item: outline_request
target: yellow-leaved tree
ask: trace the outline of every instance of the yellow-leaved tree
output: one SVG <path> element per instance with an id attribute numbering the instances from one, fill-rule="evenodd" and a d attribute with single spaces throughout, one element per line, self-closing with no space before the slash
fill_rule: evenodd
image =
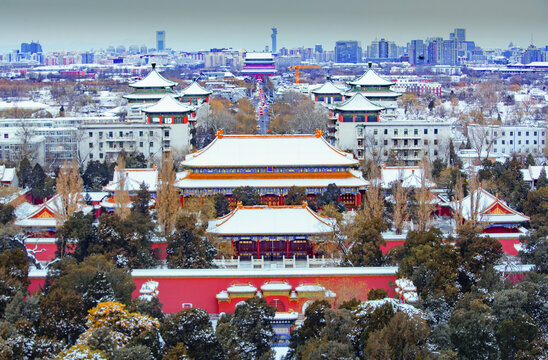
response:
<path id="1" fill-rule="evenodd" d="M 79 172 L 79 168 L 75 160 L 69 163 L 65 161 L 60 169 L 56 179 L 56 188 L 58 196 L 58 200 L 55 203 L 56 220 L 59 225 L 61 225 L 71 217 L 78 209 L 78 204 L 81 200 L 82 186 L 82 180 Z"/>
<path id="2" fill-rule="evenodd" d="M 156 207 L 158 223 L 166 235 L 170 234 L 174 228 L 179 208 L 179 196 L 178 191 L 175 185 L 176 181 L 176 174 L 172 158 L 170 153 L 164 154 L 159 173 L 157 190 Z"/>

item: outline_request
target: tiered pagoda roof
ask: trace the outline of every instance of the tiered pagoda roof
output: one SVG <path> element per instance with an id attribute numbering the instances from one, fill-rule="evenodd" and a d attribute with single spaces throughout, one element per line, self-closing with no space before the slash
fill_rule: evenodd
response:
<path id="1" fill-rule="evenodd" d="M 188 87 L 179 92 L 179 96 L 181 97 L 190 96 L 208 96 L 212 94 L 212 92 L 202 87 L 197 81 L 193 81 Z"/>
<path id="2" fill-rule="evenodd" d="M 342 89 L 334 85 L 331 81 L 328 81 L 323 84 L 319 86 L 312 90 L 311 91 L 313 94 L 318 95 L 342 95 L 346 90 L 347 89 Z"/>
<path id="3" fill-rule="evenodd" d="M 133 83 L 129 84 L 129 86 L 135 88 L 139 89 L 146 88 L 154 88 L 161 89 L 172 88 L 179 84 L 169 80 L 164 77 L 157 71 L 154 62 L 152 65 L 152 69 L 146 76 L 146 77 Z"/>
<path id="4" fill-rule="evenodd" d="M 220 218 L 209 221 L 207 232 L 214 235 L 251 235 L 298 234 L 324 234 L 333 232 L 334 227 L 336 223 L 335 219 L 327 218 L 319 215 L 309 208 L 306 203 L 294 206 L 268 206 L 264 205 L 254 206 L 244 206 L 240 203 L 232 212 Z"/>
<path id="5" fill-rule="evenodd" d="M 158 176 L 158 170 L 155 166 L 154 168 L 136 169 L 121 169 L 116 168 L 113 176 L 113 180 L 103 187 L 103 191 L 113 192 L 123 190 L 131 192 L 139 191 L 141 184 L 144 183 L 148 188 L 148 192 L 154 192 L 157 190 Z M 121 189 L 121 181 L 124 180 L 124 188 Z M 123 175 L 125 179 L 121 179 Z"/>
<path id="6" fill-rule="evenodd" d="M 178 113 L 189 113 L 195 110 L 193 108 L 188 106 L 175 99 L 171 94 L 166 94 L 159 102 L 155 104 L 142 109 L 143 112 L 149 114 L 162 114 L 171 113 L 169 114 Z"/>
<path id="7" fill-rule="evenodd" d="M 353 112 L 378 112 L 385 109 L 384 107 L 378 106 L 373 103 L 369 100 L 361 93 L 354 93 L 351 98 L 341 103 L 334 106 L 334 111 Z"/>
<path id="8" fill-rule="evenodd" d="M 384 79 L 377 74 L 376 72 L 371 69 L 369 70 L 357 78 L 349 82 L 350 85 L 355 86 L 371 86 L 388 87 L 393 85 L 396 83 Z"/>

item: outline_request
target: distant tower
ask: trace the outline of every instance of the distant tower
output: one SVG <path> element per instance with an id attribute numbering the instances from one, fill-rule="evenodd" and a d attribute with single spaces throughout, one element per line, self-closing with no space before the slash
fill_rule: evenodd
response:
<path id="1" fill-rule="evenodd" d="M 157 51 L 161 51 L 165 50 L 165 31 L 163 30 L 161 31 L 156 31 L 156 45 Z"/>
<path id="2" fill-rule="evenodd" d="M 274 55 L 277 51 L 277 43 L 276 45 L 277 38 L 276 40 L 277 34 L 277 28 L 273 27 L 272 30 L 271 39 L 272 37 L 272 52 Z"/>

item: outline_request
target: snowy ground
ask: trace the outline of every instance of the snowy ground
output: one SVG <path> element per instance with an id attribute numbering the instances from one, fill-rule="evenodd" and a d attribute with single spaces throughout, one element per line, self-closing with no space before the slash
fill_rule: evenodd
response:
<path id="1" fill-rule="evenodd" d="M 289 349 L 288 347 L 273 347 L 272 349 L 274 350 L 275 354 L 275 358 L 276 360 L 280 360 L 285 356 Z"/>

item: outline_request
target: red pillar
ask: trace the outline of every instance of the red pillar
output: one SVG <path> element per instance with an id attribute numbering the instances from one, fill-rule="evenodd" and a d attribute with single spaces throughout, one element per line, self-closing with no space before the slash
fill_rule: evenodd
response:
<path id="1" fill-rule="evenodd" d="M 312 257 L 316 256 L 315 255 L 315 243 L 312 243 Z"/>
<path id="2" fill-rule="evenodd" d="M 358 208 L 360 207 L 362 199 L 362 195 L 361 192 L 358 191 L 356 194 L 356 204 Z"/>
<path id="3" fill-rule="evenodd" d="M 180 195 L 180 201 L 179 199 L 180 207 L 182 210 L 184 207 L 184 195 Z"/>
<path id="4" fill-rule="evenodd" d="M 286 239 L 286 258 L 289 258 L 289 239 Z"/>
<path id="5" fill-rule="evenodd" d="M 257 239 L 257 257 L 259 260 L 260 256 L 260 241 L 261 240 Z"/>
<path id="6" fill-rule="evenodd" d="M 279 197 L 279 205 L 284 205 L 284 196 L 282 193 Z"/>
<path id="7" fill-rule="evenodd" d="M 234 241 L 235 240 L 231 239 L 231 257 L 234 258 Z"/>

